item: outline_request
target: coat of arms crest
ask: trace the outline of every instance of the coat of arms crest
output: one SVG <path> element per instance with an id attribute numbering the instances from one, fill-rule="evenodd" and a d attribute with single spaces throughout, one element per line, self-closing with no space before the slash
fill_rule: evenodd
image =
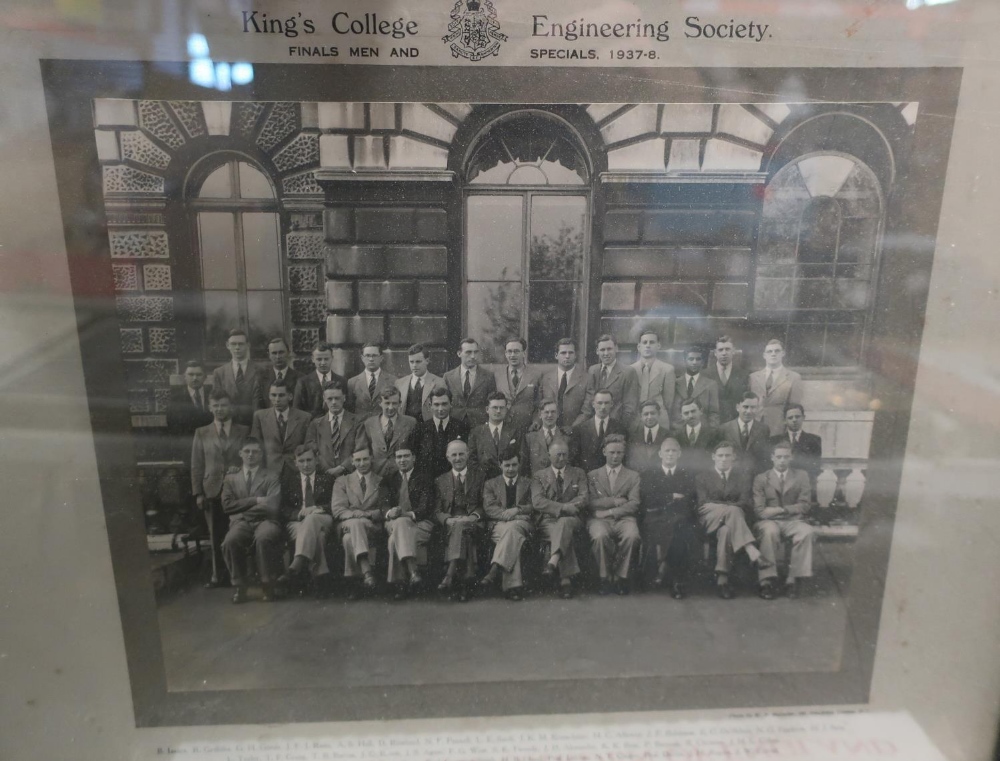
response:
<path id="1" fill-rule="evenodd" d="M 442 39 L 451 45 L 453 57 L 464 57 L 472 61 L 479 61 L 491 55 L 497 55 L 501 41 L 507 41 L 507 36 L 499 31 L 500 27 L 495 8 L 492 0 L 457 0 L 450 14 L 451 21 L 448 26 L 448 34 Z"/>

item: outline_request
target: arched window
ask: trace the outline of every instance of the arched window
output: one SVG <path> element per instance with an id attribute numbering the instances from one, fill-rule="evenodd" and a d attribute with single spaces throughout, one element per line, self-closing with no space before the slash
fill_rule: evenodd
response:
<path id="1" fill-rule="evenodd" d="M 492 123 L 473 146 L 466 164 L 465 267 L 465 332 L 480 340 L 487 361 L 503 361 L 503 340 L 510 336 L 527 337 L 529 362 L 550 362 L 559 337 L 572 336 L 585 346 L 587 262 L 590 208 L 589 163 L 578 138 L 566 124 L 547 113 L 519 110 Z"/>
<path id="2" fill-rule="evenodd" d="M 226 335 L 231 328 L 239 326 L 248 331 L 252 348 L 258 357 L 265 353 L 267 338 L 285 334 L 286 325 L 278 208 L 273 185 L 265 173 L 243 156 L 227 155 L 221 165 L 218 154 L 204 159 L 215 168 L 200 176 L 195 167 L 188 190 L 188 205 L 193 215 L 200 258 L 200 271 L 204 305 L 206 355 L 224 359 Z"/>

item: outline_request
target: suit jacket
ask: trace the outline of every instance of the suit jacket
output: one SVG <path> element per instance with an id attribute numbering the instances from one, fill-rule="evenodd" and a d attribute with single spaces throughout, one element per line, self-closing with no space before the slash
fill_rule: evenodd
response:
<path id="1" fill-rule="evenodd" d="M 667 438 L 673 436 L 673 432 L 661 423 L 658 427 L 652 444 L 647 444 L 645 438 L 647 429 L 640 423 L 630 429 L 627 436 L 628 442 L 625 462 L 629 468 L 641 473 L 647 470 L 660 468 L 659 450 L 661 443 Z"/>
<path id="2" fill-rule="evenodd" d="M 271 384 L 276 380 L 276 376 L 273 366 L 269 365 L 265 368 L 260 369 L 258 376 L 258 383 L 259 391 L 261 396 L 259 405 L 259 409 L 269 408 L 271 405 L 269 397 L 269 391 Z M 302 375 L 290 365 L 285 369 L 283 378 L 293 399 L 298 380 Z"/>
<path id="3" fill-rule="evenodd" d="M 433 479 L 452 468 L 446 457 L 447 444 L 455 440 L 469 441 L 469 427 L 466 421 L 450 417 L 445 431 L 439 435 L 435 420 L 423 421 L 418 424 L 412 436 L 412 441 L 417 459 L 416 468 Z"/>
<path id="4" fill-rule="evenodd" d="M 551 463 L 548 452 L 548 447 L 546 443 L 544 430 L 527 431 L 522 440 L 521 460 L 522 472 L 526 475 L 532 474 L 537 471 L 549 467 Z M 552 438 L 566 443 L 570 450 L 570 462 L 577 462 L 576 449 L 577 443 L 572 434 L 572 430 L 557 426 Z"/>
<path id="5" fill-rule="evenodd" d="M 770 393 L 766 393 L 766 369 L 751 373 L 749 379 L 751 391 L 761 399 L 761 407 L 757 418 L 763 420 L 773 430 L 781 430 L 784 424 L 784 414 L 786 406 L 790 404 L 802 403 L 804 387 L 800 374 L 782 367 L 774 375 Z"/>
<path id="6" fill-rule="evenodd" d="M 516 393 L 512 387 L 509 376 L 509 366 L 504 366 L 494 370 L 494 383 L 497 389 L 506 396 L 509 406 L 507 420 L 516 427 L 524 429 L 528 427 L 535 415 L 541 392 L 542 371 L 535 366 L 527 365 L 520 370 L 519 384 Z"/>
<path id="7" fill-rule="evenodd" d="M 772 469 L 757 475 L 753 483 L 753 499 L 754 511 L 758 520 L 775 519 L 801 518 L 810 510 L 812 490 L 808 474 L 802 470 L 791 469 L 786 473 L 784 486 L 782 490 L 779 475 Z M 779 508 L 785 512 L 780 515 L 769 516 L 766 512 L 768 508 Z"/>
<path id="8" fill-rule="evenodd" d="M 293 522 L 299 520 L 299 512 L 304 506 L 303 502 L 304 498 L 302 486 L 301 475 L 297 470 L 286 471 L 281 479 L 281 504 L 284 521 Z M 335 478 L 317 470 L 313 476 L 313 498 L 314 506 L 329 514 L 333 487 Z"/>
<path id="9" fill-rule="evenodd" d="M 169 459 L 181 459 L 189 468 L 194 434 L 197 429 L 213 422 L 213 415 L 208 411 L 209 391 L 206 387 L 201 390 L 204 400 L 204 405 L 201 409 L 193 403 L 186 386 L 171 388 L 166 417 L 168 439 Z"/>
<path id="10" fill-rule="evenodd" d="M 386 441 L 382 428 L 381 415 L 367 417 L 362 424 L 362 428 L 371 448 L 373 460 L 373 471 L 381 476 L 396 470 L 395 455 L 396 450 L 403 444 L 409 442 L 416 425 L 414 418 L 398 413 L 393 422 L 393 428 L 391 440 Z"/>
<path id="11" fill-rule="evenodd" d="M 319 462 L 319 469 L 325 472 L 339 466 L 349 473 L 353 471 L 352 456 L 354 451 L 365 442 L 363 430 L 359 420 L 352 413 L 344 411 L 339 431 L 336 439 L 333 438 L 330 421 L 328 414 L 312 420 L 307 429 L 306 442 L 316 449 Z"/>
<path id="12" fill-rule="evenodd" d="M 741 507 L 749 518 L 749 512 L 753 505 L 752 494 L 752 478 L 734 468 L 730 470 L 727 484 L 724 487 L 722 479 L 716 470 L 713 468 L 696 475 L 696 483 L 697 503 L 699 507 L 708 503 L 717 503 L 735 505 Z"/>
<path id="13" fill-rule="evenodd" d="M 511 520 L 518 518 L 530 519 L 532 515 L 531 488 L 531 480 L 522 475 L 518 476 L 515 486 L 515 505 L 511 508 L 507 507 L 506 481 L 502 475 L 486 481 L 483 491 L 483 509 L 486 515 L 491 522 Z M 516 514 L 508 513 L 512 509 Z"/>
<path id="14" fill-rule="evenodd" d="M 690 473 L 679 467 L 675 468 L 673 475 L 669 476 L 664 472 L 662 466 L 658 465 L 655 469 L 651 469 L 641 474 L 641 512 L 643 516 L 655 512 L 665 512 L 681 520 L 693 520 L 696 497 L 695 479 Z M 675 498 L 674 494 L 682 494 L 681 498 Z"/>
<path id="15" fill-rule="evenodd" d="M 464 369 L 461 365 L 445 373 L 444 378 L 447 387 L 452 393 L 453 405 L 451 414 L 452 418 L 467 421 L 471 429 L 487 421 L 487 397 L 496 390 L 493 372 L 486 369 L 482 366 L 477 367 L 475 381 L 467 398 L 464 391 Z"/>
<path id="16" fill-rule="evenodd" d="M 309 413 L 293 408 L 288 408 L 284 439 L 280 438 L 275 409 L 262 409 L 255 412 L 250 435 L 261 441 L 264 451 L 265 463 L 269 471 L 280 476 L 283 467 L 295 471 L 295 449 L 305 442 L 311 420 Z"/>
<path id="17" fill-rule="evenodd" d="M 745 392 L 749 391 L 749 380 L 747 371 L 740 365 L 735 362 L 731 365 L 727 382 L 723 383 L 719 375 L 717 363 L 712 359 L 702 373 L 707 377 L 713 380 L 718 384 L 719 394 L 720 423 L 724 423 L 736 418 L 738 414 L 736 408 Z"/>
<path id="18" fill-rule="evenodd" d="M 614 489 L 611 488 L 607 468 L 602 466 L 588 472 L 588 487 L 590 498 L 588 509 L 591 514 L 598 510 L 610 510 L 614 519 L 638 516 L 640 507 L 640 474 L 623 466 L 619 472 Z M 628 501 L 622 506 L 614 506 L 614 498 L 623 498 Z"/>
<path id="19" fill-rule="evenodd" d="M 604 439 L 599 437 L 594 418 L 590 418 L 574 426 L 572 436 L 575 444 L 571 447 L 571 456 L 575 454 L 574 462 L 587 472 L 603 466 L 605 462 L 603 451 Z M 607 421 L 605 434 L 627 434 L 624 426 L 610 417 Z"/>
<path id="20" fill-rule="evenodd" d="M 564 509 L 566 505 L 575 505 L 578 509 L 578 517 L 582 520 L 586 519 L 590 497 L 587 474 L 580 468 L 568 465 L 563 471 L 563 491 L 559 492 L 555 473 L 551 467 L 538 471 L 533 475 L 531 483 L 531 498 L 533 511 L 541 519 L 556 519 L 564 515 L 570 515 Z"/>
<path id="21" fill-rule="evenodd" d="M 486 479 L 492 478 L 501 474 L 500 456 L 508 447 L 512 447 L 520 453 L 524 434 L 523 429 L 514 427 L 508 419 L 502 426 L 500 436 L 500 445 L 499 452 L 493 438 L 488 423 L 477 426 L 469 433 L 469 467 L 481 471 Z"/>
<path id="22" fill-rule="evenodd" d="M 323 392 L 318 375 L 315 370 L 298 377 L 295 387 L 292 406 L 308 413 L 315 419 L 321 416 L 325 413 L 323 398 Z M 329 382 L 338 382 L 346 387 L 346 381 L 344 377 L 334 372 L 329 372 Z"/>
<path id="23" fill-rule="evenodd" d="M 395 385 L 400 392 L 401 398 L 400 411 L 420 421 L 432 420 L 433 415 L 430 392 L 435 388 L 444 386 L 443 379 L 427 371 L 421 379 L 422 389 L 419 415 L 414 415 L 407 409 L 410 392 L 410 386 L 413 376 L 410 374 L 396 380 Z"/>
<path id="24" fill-rule="evenodd" d="M 398 379 L 383 369 L 379 374 L 376 384 L 374 397 L 369 393 L 367 376 L 364 371 L 348 380 L 347 384 L 348 392 L 347 409 L 352 410 L 359 418 L 366 418 L 373 415 L 381 415 L 381 409 L 379 397 L 384 389 L 394 387 Z"/>
<path id="25" fill-rule="evenodd" d="M 661 426 L 670 426 L 670 413 L 673 407 L 676 385 L 676 377 L 675 368 L 670 364 L 658 359 L 654 359 L 651 365 L 648 381 L 648 388 L 643 388 L 642 359 L 630 365 L 635 370 L 639 383 L 639 402 L 652 401 L 658 402 L 661 408 L 660 421 Z M 637 408 L 636 415 L 638 416 L 639 409 Z"/>
<path id="26" fill-rule="evenodd" d="M 245 426 L 251 426 L 253 413 L 258 409 L 260 402 L 259 380 L 257 370 L 252 363 L 248 361 L 242 384 L 238 385 L 231 361 L 216 368 L 213 372 L 211 378 L 212 389 L 224 389 L 230 395 L 232 406 L 232 417 L 233 421 Z"/>
<path id="27" fill-rule="evenodd" d="M 579 418 L 584 406 L 587 390 L 588 373 L 584 367 L 577 365 L 572 371 L 567 381 L 567 385 L 562 404 L 562 412 L 557 421 L 557 425 L 569 427 Z M 541 388 L 540 399 L 550 398 L 558 401 L 559 379 L 558 368 L 554 368 L 544 373 L 541 380 Z"/>
<path id="28" fill-rule="evenodd" d="M 581 411 L 574 423 L 574 425 L 594 416 L 592 403 L 596 393 L 604 388 L 611 391 L 613 398 L 613 404 L 610 416 L 627 428 L 634 420 L 638 413 L 639 393 L 639 380 L 633 368 L 616 361 L 610 373 L 607 383 L 602 385 L 601 380 L 602 365 L 598 363 L 589 367 L 587 388 Z"/>
<path id="29" fill-rule="evenodd" d="M 230 467 L 241 466 L 240 450 L 244 439 L 249 435 L 249 428 L 230 422 L 230 428 L 225 447 L 221 442 L 214 422 L 196 430 L 192 441 L 191 470 L 192 495 L 218 499 L 221 493 L 226 472 Z"/>
<path id="30" fill-rule="evenodd" d="M 381 488 L 381 479 L 375 472 L 370 472 L 365 476 L 366 482 L 366 492 L 361 491 L 359 474 L 355 472 L 336 479 L 333 488 L 331 502 L 331 513 L 334 519 L 340 521 L 347 520 L 353 517 L 352 512 L 359 511 L 365 513 L 365 517 L 374 522 L 380 522 L 383 518 L 385 493 Z"/>
<path id="31" fill-rule="evenodd" d="M 751 427 L 747 444 L 743 447 L 739 420 L 735 419 L 725 424 L 719 429 L 719 437 L 733 444 L 737 458 L 736 467 L 753 477 L 771 466 L 770 437 L 770 430 L 765 423 L 757 421 Z"/>
<path id="32" fill-rule="evenodd" d="M 701 372 L 695 384 L 691 398 L 696 399 L 701 403 L 704 421 L 714 428 L 718 428 L 720 418 L 719 395 L 719 388 L 717 382 L 706 376 L 705 372 Z M 681 414 L 681 408 L 684 402 L 688 400 L 687 385 L 687 374 L 682 374 L 677 377 L 675 384 L 675 394 L 671 416 L 679 425 L 682 419 Z"/>
<path id="33" fill-rule="evenodd" d="M 822 449 L 822 437 L 801 430 L 798 439 L 792 446 L 793 457 L 791 463 L 791 468 L 806 471 L 813 483 L 821 471 Z M 778 443 L 790 441 L 788 432 L 772 437 L 769 443 L 772 447 Z"/>
<path id="34" fill-rule="evenodd" d="M 435 514 L 439 523 L 444 525 L 449 517 L 474 516 L 480 520 L 484 518 L 482 503 L 485 479 L 482 473 L 469 466 L 466 471 L 464 495 L 460 495 L 455 488 L 456 480 L 451 471 L 438 476 L 435 480 Z"/>
<path id="35" fill-rule="evenodd" d="M 230 516 L 231 523 L 242 521 L 258 522 L 267 519 L 280 521 L 281 517 L 280 503 L 281 499 L 280 482 L 278 478 L 264 467 L 258 467 L 248 488 L 243 470 L 225 477 L 223 484 L 221 500 L 224 512 Z M 256 500 L 264 496 L 267 500 L 265 505 L 258 506 Z M 266 515 L 258 514 L 261 512 L 252 509 L 260 506 Z"/>
<path id="36" fill-rule="evenodd" d="M 432 520 L 434 512 L 434 479 L 414 469 L 407 484 L 407 495 L 411 510 L 415 515 L 417 521 Z M 383 492 L 383 507 L 386 512 L 391 508 L 401 506 L 401 497 L 400 493 L 403 479 L 402 474 L 397 470 L 389 473 L 381 480 L 380 487 Z"/>
<path id="37" fill-rule="evenodd" d="M 682 424 L 675 431 L 675 437 L 681 445 L 682 451 L 679 466 L 693 474 L 713 468 L 712 453 L 715 445 L 719 440 L 719 432 L 703 422 L 696 442 L 692 443 L 688 435 L 687 426 Z"/>

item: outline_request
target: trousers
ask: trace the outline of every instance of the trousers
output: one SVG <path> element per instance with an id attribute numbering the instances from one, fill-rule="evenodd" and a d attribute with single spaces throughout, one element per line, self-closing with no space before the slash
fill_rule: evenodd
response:
<path id="1" fill-rule="evenodd" d="M 634 517 L 629 516 L 620 518 L 594 518 L 588 521 L 587 528 L 590 538 L 591 550 L 598 566 L 600 579 L 606 579 L 610 577 L 627 578 L 634 557 L 639 548 L 641 539 L 637 523 Z"/>
<path id="2" fill-rule="evenodd" d="M 510 521 L 498 521 L 494 523 L 491 532 L 491 537 L 495 545 L 491 561 L 499 566 L 503 571 L 501 586 L 504 591 L 521 587 L 523 583 L 521 557 L 523 547 L 531 534 L 531 522 L 521 518 Z"/>
<path id="3" fill-rule="evenodd" d="M 325 513 L 313 513 L 305 516 L 301 521 L 290 522 L 287 526 L 287 532 L 290 540 L 294 542 L 294 556 L 300 555 L 308 559 L 310 573 L 314 576 L 321 576 L 329 573 L 325 552 L 325 543 L 326 537 L 333 525 L 333 518 Z"/>
<path id="4" fill-rule="evenodd" d="M 266 584 L 275 580 L 282 574 L 282 547 L 284 536 L 281 525 L 277 522 L 269 519 L 257 520 L 242 519 L 232 520 L 225 537 L 222 542 L 222 552 L 233 585 L 242 586 L 248 584 L 248 551 L 253 548 L 261 581 Z"/>
<path id="5" fill-rule="evenodd" d="M 728 573 L 735 553 L 754 542 L 754 537 L 747 525 L 743 510 L 738 506 L 721 503 L 706 503 L 698 508 L 699 523 L 708 535 L 715 534 L 717 543 L 717 554 L 716 573 Z"/>
<path id="6" fill-rule="evenodd" d="M 426 548 L 432 534 L 434 523 L 425 520 L 416 522 L 407 516 L 402 516 L 387 522 L 388 540 L 388 582 L 402 582 L 406 580 L 402 560 L 414 558 L 418 566 L 424 566 L 427 562 L 427 555 Z"/>

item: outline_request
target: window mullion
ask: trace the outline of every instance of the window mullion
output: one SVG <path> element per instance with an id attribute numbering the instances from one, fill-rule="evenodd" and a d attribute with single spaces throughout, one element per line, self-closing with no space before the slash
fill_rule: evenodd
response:
<path id="1" fill-rule="evenodd" d="M 248 309 L 246 267 L 244 252 L 244 239 L 242 213 L 237 210 L 234 214 L 235 253 L 237 278 L 237 286 L 239 298 L 241 320 L 244 324 L 247 331 L 250 332 L 250 318 Z"/>
<path id="2" fill-rule="evenodd" d="M 530 191 L 524 193 L 522 230 L 523 234 L 522 243 L 522 300 L 521 335 L 525 340 L 529 340 L 528 333 L 530 306 L 530 277 L 531 209 L 533 195 Z"/>

